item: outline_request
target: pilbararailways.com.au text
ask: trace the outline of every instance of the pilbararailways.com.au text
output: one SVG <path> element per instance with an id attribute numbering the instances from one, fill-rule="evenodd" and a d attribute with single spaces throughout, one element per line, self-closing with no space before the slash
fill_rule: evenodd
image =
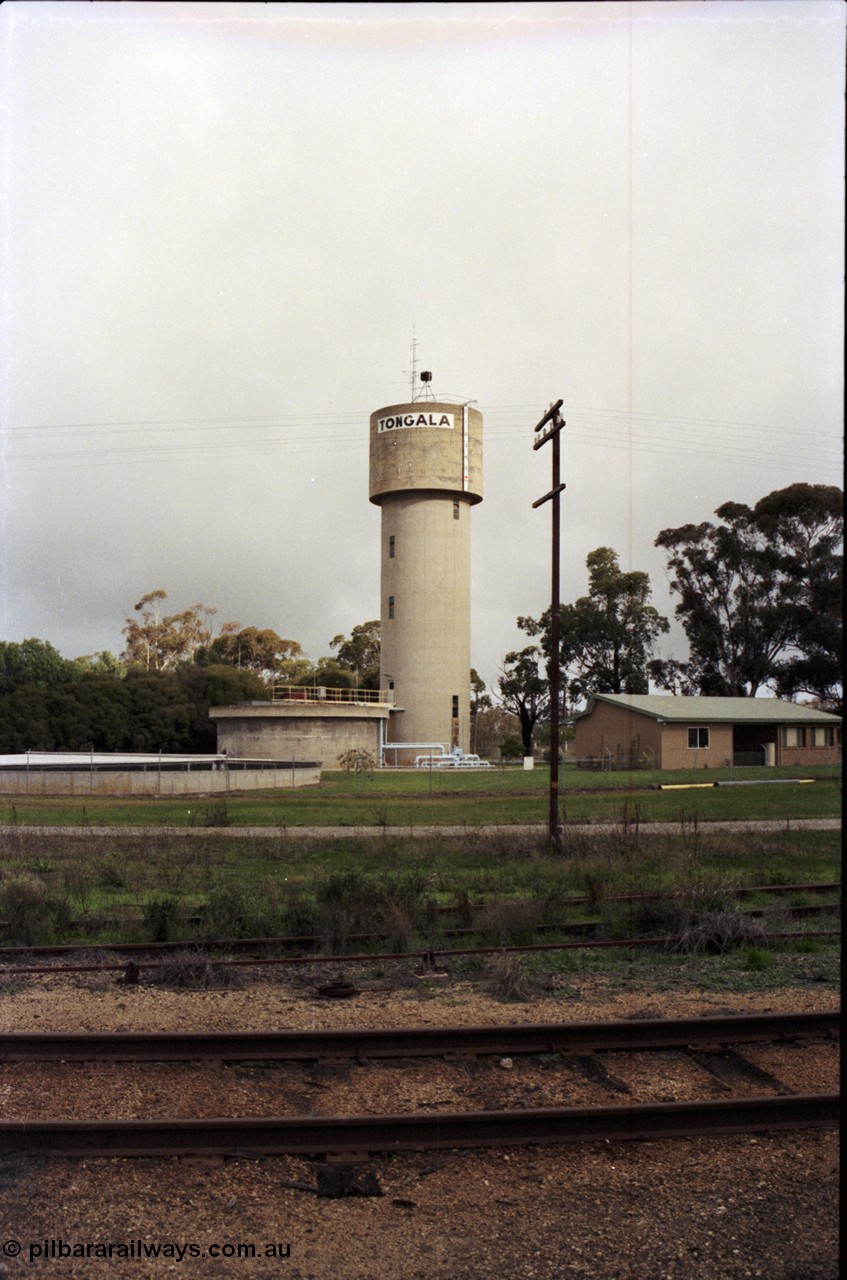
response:
<path id="1" fill-rule="evenodd" d="M 291 1256 L 291 1243 L 274 1242 L 260 1243 L 229 1242 L 204 1244 L 173 1241 L 155 1242 L 139 1238 L 122 1241 L 71 1241 L 60 1238 L 50 1238 L 37 1241 L 6 1240 L 0 1248 L 0 1255 L 7 1257 L 28 1255 L 29 1261 L 97 1258 L 119 1260 L 171 1259 L 180 1262 L 191 1259 L 208 1258 L 239 1259 L 285 1259 Z"/>

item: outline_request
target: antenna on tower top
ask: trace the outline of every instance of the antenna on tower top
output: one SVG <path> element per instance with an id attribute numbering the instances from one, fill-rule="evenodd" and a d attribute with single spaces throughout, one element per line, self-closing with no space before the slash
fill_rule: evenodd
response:
<path id="1" fill-rule="evenodd" d="M 431 386 L 432 376 L 431 371 L 422 371 L 419 376 L 420 386 L 418 385 L 417 360 L 417 341 L 414 326 L 411 345 L 411 370 L 405 371 L 410 375 L 411 389 L 411 394 L 410 398 L 413 403 L 420 399 L 434 400 L 434 393 Z"/>
<path id="2" fill-rule="evenodd" d="M 413 331 L 411 347 L 411 368 L 410 372 L 411 382 L 411 399 L 413 403 L 416 398 L 417 362 L 417 342 L 415 330 L 413 325 Z"/>

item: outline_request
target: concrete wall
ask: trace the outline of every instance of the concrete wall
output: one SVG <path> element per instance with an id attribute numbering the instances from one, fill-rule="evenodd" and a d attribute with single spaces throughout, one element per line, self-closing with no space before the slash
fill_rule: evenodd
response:
<path id="1" fill-rule="evenodd" d="M 321 776 L 320 764 L 313 764 L 306 767 L 266 769 L 243 769 L 163 770 L 160 774 L 155 766 L 110 770 L 60 769 L 0 770 L 0 794 L 39 796 L 140 796 L 151 795 L 178 796 L 228 794 L 245 791 L 299 787 L 319 784 Z"/>
<path id="2" fill-rule="evenodd" d="M 381 506 L 381 686 L 393 689 L 397 710 L 389 725 L 390 742 L 437 743 L 470 751 L 470 518 L 472 505 L 482 500 L 482 417 L 478 410 L 444 402 L 421 401 L 377 410 L 370 419 L 370 500 Z M 428 425 L 445 420 L 451 425 Z"/>
<path id="3" fill-rule="evenodd" d="M 388 496 L 382 506 L 381 642 L 381 686 L 393 687 L 398 713 L 391 719 L 390 736 L 395 741 L 438 742 L 470 751 L 470 506 L 467 500 L 457 498 L 458 519 L 454 518 L 454 499 L 414 492 Z M 458 717 L 453 718 L 453 698 L 457 699 Z"/>
<path id="4" fill-rule="evenodd" d="M 339 757 L 349 750 L 365 750 L 378 761 L 380 726 L 387 723 L 389 712 L 387 705 L 331 704 L 310 703 L 305 705 L 296 703 L 269 703 L 214 708 L 209 712 L 217 727 L 218 751 L 242 758 L 313 760 L 322 761 L 324 769 L 340 768 Z"/>
<path id="5" fill-rule="evenodd" d="M 457 495 L 466 494 L 473 504 L 482 501 L 482 414 L 468 405 L 466 432 L 464 406 L 445 402 L 418 401 L 378 409 L 370 416 L 370 500 L 378 505 L 385 494 L 411 490 L 440 491 Z M 420 425 L 398 426 L 389 430 L 381 429 L 380 423 L 431 418 L 436 421 L 446 416 L 452 423 L 451 427 Z"/>

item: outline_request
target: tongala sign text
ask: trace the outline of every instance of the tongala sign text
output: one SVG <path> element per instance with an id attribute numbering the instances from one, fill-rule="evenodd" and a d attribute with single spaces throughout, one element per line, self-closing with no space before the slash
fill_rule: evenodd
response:
<path id="1" fill-rule="evenodd" d="M 424 427 L 454 429 L 454 415 L 446 413 L 407 412 L 407 413 L 383 417 L 378 419 L 378 433 L 405 428 Z"/>

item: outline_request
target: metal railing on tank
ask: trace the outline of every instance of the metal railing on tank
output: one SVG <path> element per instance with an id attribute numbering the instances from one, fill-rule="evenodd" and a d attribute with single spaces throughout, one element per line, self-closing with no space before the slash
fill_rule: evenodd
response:
<path id="1" fill-rule="evenodd" d="M 278 684 L 273 687 L 272 702 L 286 702 L 352 704 L 378 704 L 394 706 L 394 689 L 337 688 L 325 686 L 303 686 Z"/>

